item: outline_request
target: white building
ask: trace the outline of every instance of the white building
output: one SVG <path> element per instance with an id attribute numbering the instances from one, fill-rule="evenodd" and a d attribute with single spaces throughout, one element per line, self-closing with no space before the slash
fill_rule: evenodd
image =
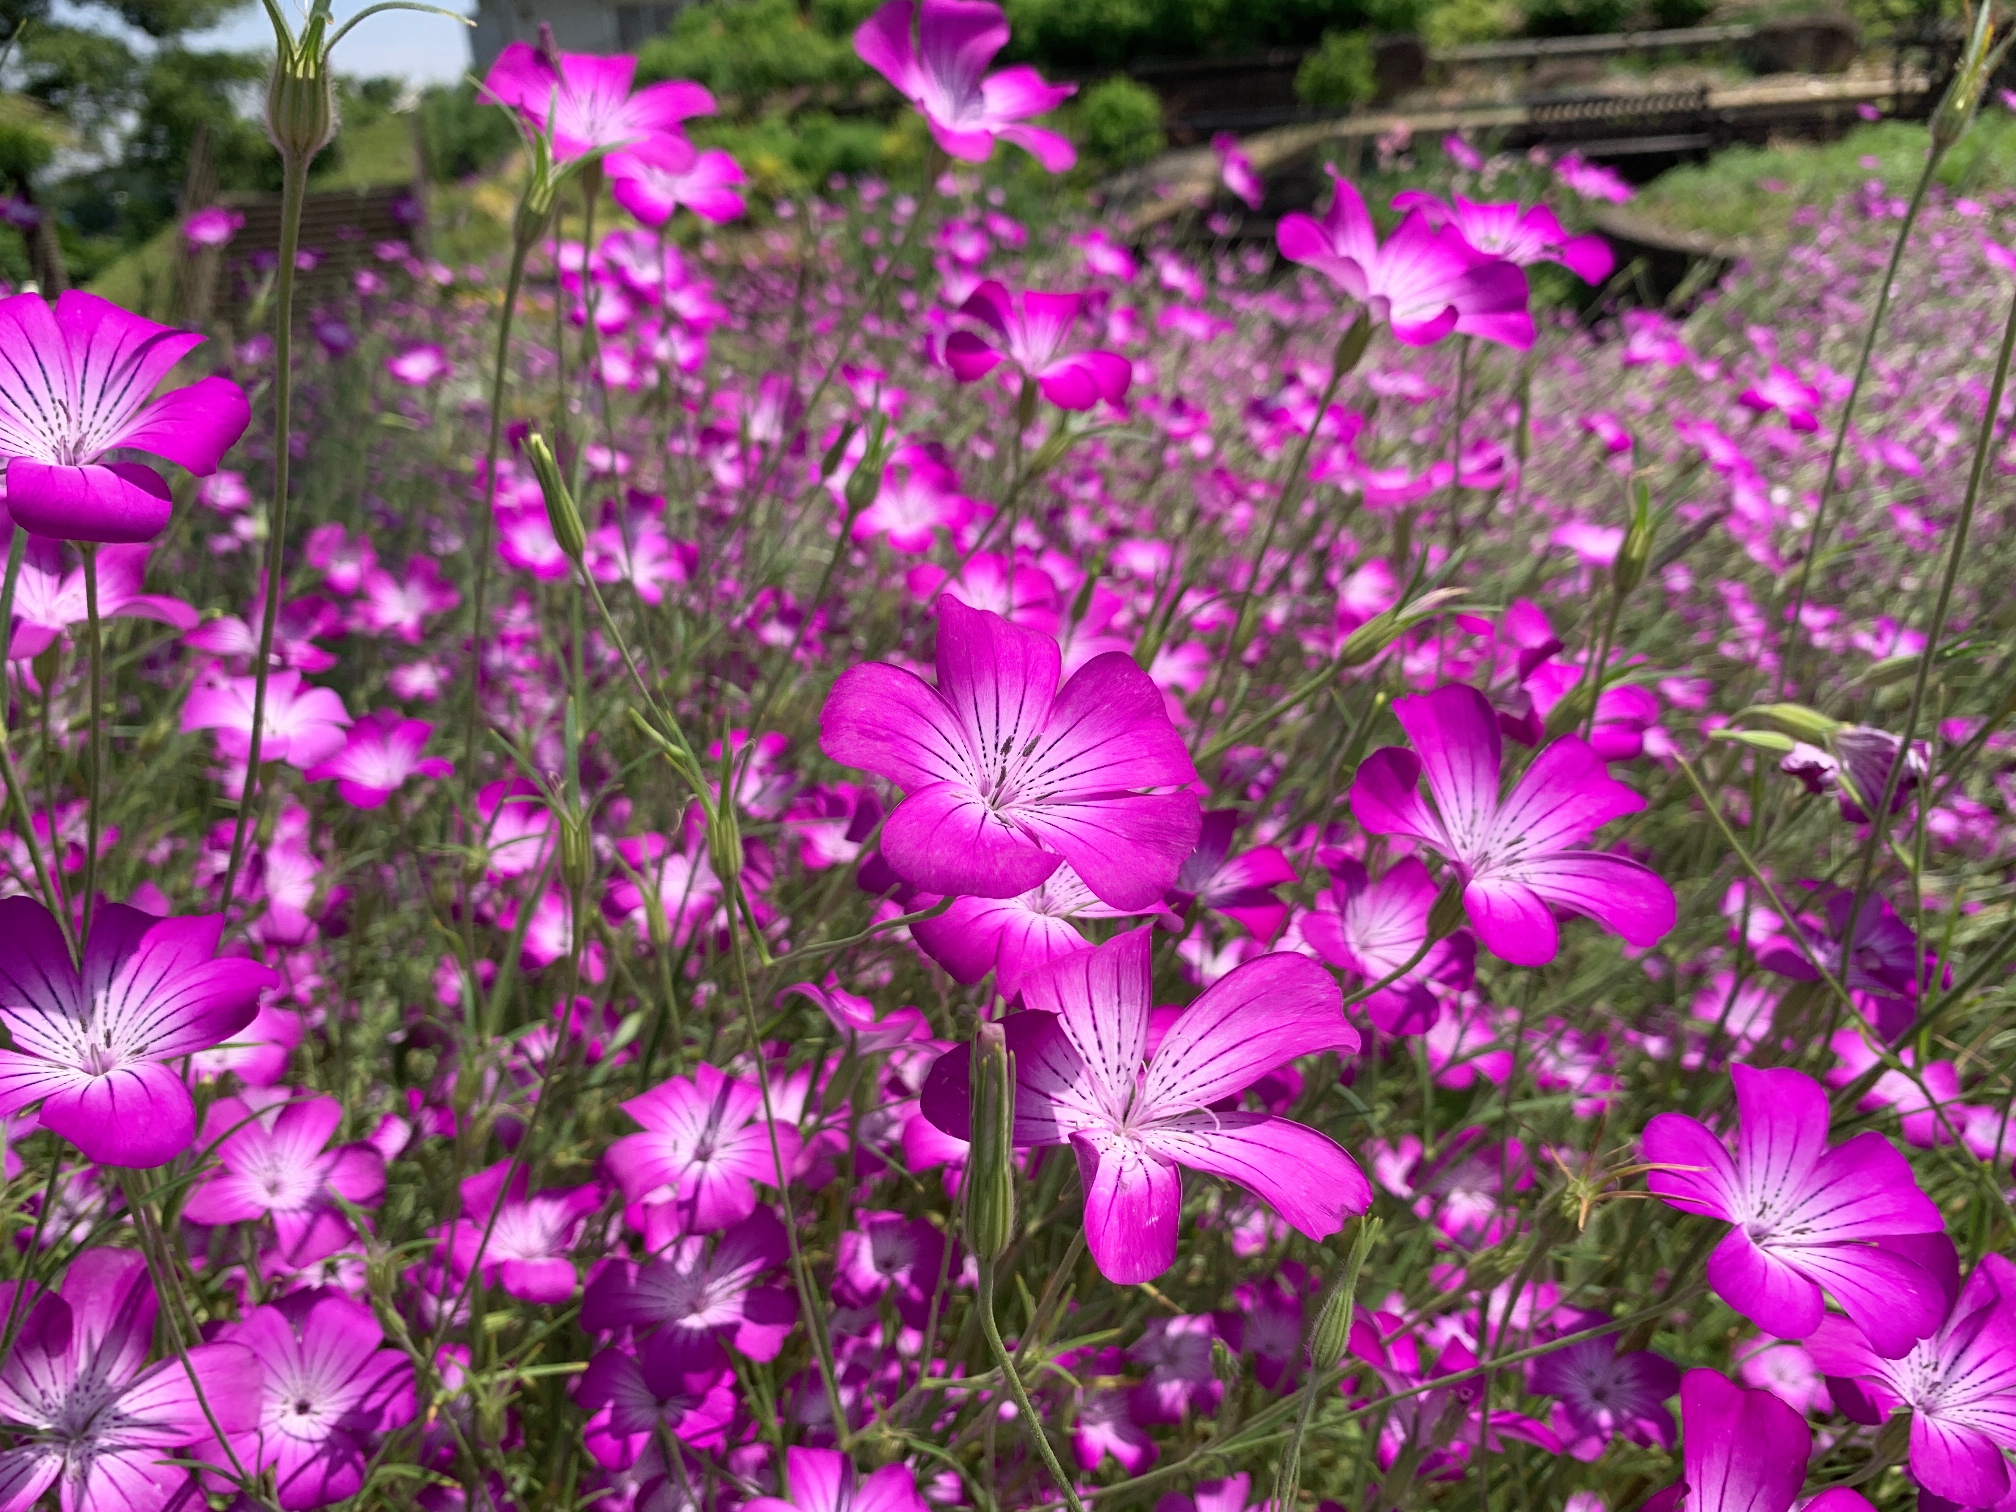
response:
<path id="1" fill-rule="evenodd" d="M 475 74 L 481 78 L 503 47 L 517 40 L 537 43 L 540 21 L 550 22 L 558 47 L 567 52 L 607 53 L 633 50 L 665 29 L 687 0 L 479 0 L 471 42 Z"/>

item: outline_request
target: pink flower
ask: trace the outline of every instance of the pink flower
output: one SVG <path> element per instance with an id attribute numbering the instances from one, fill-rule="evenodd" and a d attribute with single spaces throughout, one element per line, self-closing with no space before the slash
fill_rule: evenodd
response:
<path id="1" fill-rule="evenodd" d="M 1635 192 L 1614 170 L 1587 162 L 1577 153 L 1571 152 L 1564 155 L 1555 165 L 1554 173 L 1558 181 L 1581 197 L 1621 204 L 1635 198 Z"/>
<path id="2" fill-rule="evenodd" d="M 301 672 L 290 669 L 273 672 L 268 680 L 261 759 L 282 761 L 304 770 L 334 756 L 346 743 L 345 729 L 351 722 L 338 694 L 328 688 L 303 687 Z M 189 695 L 181 725 L 184 732 L 214 728 L 219 749 L 229 759 L 242 762 L 249 756 L 256 678 L 211 676 L 199 682 Z"/>
<path id="3" fill-rule="evenodd" d="M 1391 865 L 1373 882 L 1361 862 L 1340 855 L 1329 862 L 1334 877 L 1328 900 L 1336 906 L 1304 914 L 1298 922 L 1302 937 L 1328 964 L 1353 973 L 1368 986 L 1412 962 L 1426 937 L 1438 890 L 1420 858 L 1405 856 Z M 1391 1034 L 1423 1033 L 1434 1026 L 1441 1010 L 1431 983 L 1455 989 L 1468 988 L 1474 976 L 1475 939 L 1465 930 L 1434 943 L 1411 971 L 1365 1000 L 1366 1014 L 1381 1031 Z"/>
<path id="4" fill-rule="evenodd" d="M 74 290 L 63 293 L 53 308 L 38 295 L 26 294 L 0 299 L 0 458 L 6 459 L 7 506 L 17 523 L 38 536 L 93 542 L 149 541 L 165 528 L 173 508 L 168 485 L 153 468 L 135 462 L 99 462 L 111 450 L 137 450 L 161 457 L 200 477 L 210 474 L 249 424 L 249 405 L 239 386 L 214 375 L 151 400 L 154 389 L 205 338 L 135 316 L 96 295 Z"/>
<path id="5" fill-rule="evenodd" d="M 1243 151 L 1236 136 L 1229 133 L 1219 133 L 1211 139 L 1211 148 L 1219 160 L 1221 183 L 1251 211 L 1259 211 L 1265 199 L 1265 185 L 1256 172 L 1249 156 Z"/>
<path id="6" fill-rule="evenodd" d="M 1507 798 L 1499 799 L 1502 747 L 1496 716 L 1481 692 L 1453 683 L 1426 694 L 1396 700 L 1392 710 L 1419 753 L 1388 746 L 1372 753 L 1358 769 L 1351 795 L 1352 810 L 1368 833 L 1407 835 L 1450 861 L 1462 881 L 1465 909 L 1485 948 L 1512 964 L 1535 966 L 1553 961 L 1560 945 L 1552 907 L 1586 914 L 1635 947 L 1649 947 L 1674 927 L 1677 906 L 1670 887 L 1646 867 L 1623 856 L 1573 847 L 1611 820 L 1645 807 L 1642 796 L 1609 776 L 1601 759 L 1580 737 L 1562 736 L 1539 753 Z M 1424 770 L 1436 807 L 1424 805 L 1417 789 Z"/>
<path id="7" fill-rule="evenodd" d="M 183 1215 L 193 1222 L 214 1226 L 272 1217 L 281 1260 L 296 1269 L 337 1253 L 357 1237 L 337 1198 L 356 1207 L 375 1207 L 385 1190 L 385 1160 L 370 1144 L 353 1144 L 325 1150 L 343 1120 L 343 1106 L 332 1096 L 288 1100 L 285 1094 L 267 1093 L 250 1102 L 232 1096 L 218 1100 L 205 1112 L 203 1138 L 222 1165 L 191 1191 Z"/>
<path id="8" fill-rule="evenodd" d="M 1077 89 L 1074 84 L 1047 85 L 1032 66 L 1016 66 L 988 75 L 985 68 L 1009 39 L 1010 29 L 1000 5 L 981 0 L 888 0 L 855 31 L 855 51 L 923 115 L 936 142 L 948 155 L 966 162 L 984 162 L 990 157 L 997 137 L 1024 148 L 1050 173 L 1063 173 L 1076 163 L 1076 153 L 1069 141 L 1056 133 L 1021 123 L 1056 108 Z"/>
<path id="9" fill-rule="evenodd" d="M 1446 203 L 1426 191 L 1408 190 L 1393 197 L 1394 209 L 1419 209 L 1433 226 L 1452 225 L 1475 250 L 1524 267 L 1541 260 L 1560 264 L 1591 285 L 1608 278 L 1615 265 L 1615 257 L 1607 241 L 1599 235 L 1570 236 L 1552 210 L 1542 202 L 1523 208 L 1518 202 L 1478 203 L 1456 194 Z"/>
<path id="10" fill-rule="evenodd" d="M 456 1222 L 451 1239 L 451 1260 L 459 1274 L 479 1265 L 485 1285 L 501 1285 L 510 1296 L 536 1304 L 557 1305 L 571 1300 L 579 1283 L 571 1255 L 588 1215 L 601 1205 L 603 1191 L 595 1182 L 534 1193 L 529 1190 L 529 1174 L 522 1165 L 512 1174 L 510 1161 L 501 1161 L 460 1183 L 465 1216 Z"/>
<path id="11" fill-rule="evenodd" d="M 607 1465 L 630 1464 L 666 1430 L 678 1440 L 701 1447 L 719 1447 L 738 1407 L 733 1374 L 714 1341 L 681 1330 L 661 1329 L 644 1341 L 635 1354 L 623 1349 L 605 1349 L 594 1355 L 580 1380 L 576 1401 L 592 1415 L 585 1429 L 590 1452 Z"/>
<path id="12" fill-rule="evenodd" d="M 1676 1208 L 1725 1220 L 1733 1226 L 1707 1261 L 1707 1280 L 1729 1305 L 1771 1335 L 1796 1341 L 1814 1335 L 1825 1315 L 1823 1289 L 1833 1295 L 1884 1358 L 1898 1359 L 1938 1328 L 1946 1305 L 1935 1277 L 1889 1241 L 1943 1230 L 1940 1210 L 1917 1187 L 1908 1163 L 1882 1135 L 1869 1130 L 1829 1149 L 1827 1096 L 1814 1080 L 1791 1068 L 1758 1070 L 1740 1064 L 1731 1068 L 1740 1113 L 1734 1161 L 1720 1138 L 1685 1113 L 1663 1112 L 1648 1122 L 1641 1141 L 1644 1159 L 1665 1166 L 1648 1174 L 1647 1187 Z"/>
<path id="13" fill-rule="evenodd" d="M 959 897 L 941 915 L 915 922 L 910 928 L 917 945 L 961 984 L 974 984 L 993 971 L 996 990 L 1004 1000 L 1014 1000 L 1028 974 L 1055 960 L 1084 950 L 1089 943 L 1073 920 L 1133 917 L 1146 913 L 1168 914 L 1160 903 L 1139 909 L 1119 909 L 1100 901 L 1066 863 L 1028 893 L 1012 898 Z M 929 906 L 923 898 L 913 900 L 916 908 Z"/>
<path id="14" fill-rule="evenodd" d="M 1796 374 L 1779 364 L 1771 363 L 1765 377 L 1744 390 L 1738 397 L 1738 403 L 1761 414 L 1780 409 L 1785 414 L 1787 424 L 1795 431 L 1811 433 L 1819 429 L 1818 409 L 1822 396 L 1816 387 L 1798 378 Z"/>
<path id="15" fill-rule="evenodd" d="M 184 239 L 191 248 L 217 248 L 228 244 L 244 224 L 245 218 L 242 213 L 219 206 L 211 206 L 197 211 L 186 218 L 181 228 Z"/>
<path id="16" fill-rule="evenodd" d="M 928 1020 L 921 1010 L 913 1006 L 897 1007 L 879 1016 L 871 1000 L 840 989 L 837 977 L 829 973 L 823 985 L 806 982 L 787 987 L 781 995 L 798 994 L 815 1004 L 846 1039 L 855 1054 L 868 1055 L 932 1037 Z"/>
<path id="17" fill-rule="evenodd" d="M 62 1512 L 158 1512 L 171 1505 L 201 1505 L 188 1468 L 166 1462 L 211 1438 L 213 1421 L 228 1434 L 248 1432 L 257 1420 L 261 1385 L 260 1361 L 239 1343 L 196 1344 L 182 1357 L 147 1365 L 159 1305 L 144 1257 L 136 1250 L 98 1248 L 76 1255 L 59 1290 L 39 1292 L 26 1310 L 12 1351 L 0 1367 L 0 1421 L 18 1436 L 13 1447 L 0 1452 L 0 1507 L 23 1512 L 60 1481 Z"/>
<path id="18" fill-rule="evenodd" d="M 442 348 L 438 344 L 422 343 L 409 346 L 385 360 L 386 371 L 398 382 L 409 387 L 423 387 L 452 374 L 453 367 Z"/>
<path id="19" fill-rule="evenodd" d="M 1086 411 L 1101 401 L 1120 404 L 1132 379 L 1131 361 L 1104 349 L 1069 353 L 1061 351 L 1081 310 L 1083 295 L 1026 291 L 1016 298 L 998 281 L 988 280 L 979 285 L 961 307 L 961 312 L 987 325 L 1001 344 L 997 346 L 973 330 L 954 331 L 945 341 L 945 361 L 960 383 L 975 382 L 1006 360 L 1036 386 L 1045 399 L 1067 410 Z"/>
<path id="20" fill-rule="evenodd" d="M 82 566 L 63 574 L 55 546 L 35 541 L 24 556 L 19 569 L 13 609 L 15 622 L 7 657 L 17 660 L 37 656 L 71 628 L 88 621 L 87 591 Z M 151 545 L 133 544 L 104 547 L 97 556 L 98 606 L 101 618 L 138 617 L 167 624 L 187 632 L 199 624 L 200 614 L 184 600 L 140 592 Z"/>
<path id="21" fill-rule="evenodd" d="M 645 225 L 662 227 L 682 204 L 709 224 L 722 224 L 743 216 L 747 205 L 736 187 L 746 182 L 746 174 L 729 152 L 716 148 L 698 151 L 685 138 L 660 134 L 610 155 L 605 164 L 614 200 Z"/>
<path id="22" fill-rule="evenodd" d="M 1181 910 L 1195 904 L 1222 914 L 1244 927 L 1259 942 L 1271 945 L 1287 922 L 1290 908 L 1274 892 L 1275 887 L 1294 884 L 1299 876 L 1278 845 L 1261 845 L 1235 855 L 1230 851 L 1240 816 L 1236 809 L 1209 810 L 1201 816 L 1199 844 L 1185 862 L 1167 898 L 1171 907 Z"/>
<path id="23" fill-rule="evenodd" d="M 1528 1371 L 1531 1394 L 1557 1398 L 1552 1422 L 1569 1455 L 1590 1463 L 1601 1458 L 1612 1439 L 1621 1436 L 1641 1445 L 1671 1448 L 1676 1437 L 1672 1415 L 1664 1404 L 1680 1390 L 1680 1370 L 1669 1359 L 1649 1351 L 1617 1352 L 1618 1337 L 1609 1334 L 1551 1351 L 1535 1360 Z M 1559 1320 L 1569 1333 L 1596 1326 L 1608 1320 L 1601 1314 L 1587 1312 Z"/>
<path id="24" fill-rule="evenodd" d="M 560 164 L 598 152 L 625 147 L 659 135 L 678 134 L 686 118 L 713 113 L 716 102 L 704 87 L 687 81 L 666 81 L 630 93 L 637 59 L 626 55 L 561 54 L 557 74 L 545 52 L 524 42 L 512 42 L 499 54 L 483 84 L 483 94 L 516 111 L 532 126 L 550 130 L 554 160 Z"/>
<path id="25" fill-rule="evenodd" d="M 1026 1145 L 1069 1144 L 1077 1157 L 1084 1188 L 1087 1244 L 1103 1275 L 1123 1286 L 1152 1280 L 1177 1259 L 1183 1165 L 1238 1183 L 1271 1205 L 1289 1225 L 1313 1240 L 1324 1239 L 1371 1203 L 1370 1187 L 1352 1160 L 1327 1135 L 1270 1115 L 1216 1108 L 1289 1059 L 1326 1050 L 1355 1053 L 1359 1041 L 1341 1012 L 1341 991 L 1323 969 L 1299 954 L 1271 954 L 1246 963 L 1215 983 L 1173 1021 L 1151 1058 L 1147 1053 L 1151 1005 L 1151 927 L 1134 930 L 1037 971 L 1023 985 L 1028 1011 L 1003 1020 L 1017 1068 L 1015 1143 Z M 967 1137 L 969 1050 L 960 1046 L 934 1065 L 921 1096 L 924 1115 L 950 1136 Z"/>
<path id="26" fill-rule="evenodd" d="M 756 1207 L 748 1217 L 715 1236 L 689 1235 L 674 1239 L 641 1264 L 612 1259 L 600 1270 L 583 1295 L 581 1325 L 590 1332 L 609 1333 L 622 1329 L 680 1331 L 728 1344 L 739 1354 L 762 1362 L 775 1359 L 798 1321 L 798 1304 L 789 1286 L 758 1283 L 788 1260 L 788 1239 L 780 1219 L 768 1207 Z"/>
<path id="27" fill-rule="evenodd" d="M 1331 168 L 1336 193 L 1322 221 L 1300 213 L 1283 216 L 1276 234 L 1281 253 L 1287 260 L 1313 267 L 1392 330 L 1394 338 L 1406 345 L 1427 346 L 1457 332 L 1528 350 L 1534 339 L 1525 274 L 1512 262 L 1477 251 L 1453 227 L 1434 228 L 1419 210 L 1410 211 L 1387 241 L 1381 244 L 1359 191 Z"/>
<path id="28" fill-rule="evenodd" d="M 1656 1494 L 1644 1504 L 1647 1512 L 1790 1512 L 1805 1482 L 1812 1435 L 1802 1416 L 1769 1392 L 1740 1387 L 1714 1370 L 1690 1370 L 1681 1381 L 1684 1481 Z M 1837 1486 L 1807 1501 L 1801 1512 L 1872 1512 L 1868 1502 L 1852 1489 Z"/>
<path id="29" fill-rule="evenodd" d="M 927 1512 L 927 1504 L 917 1490 L 913 1470 L 901 1463 L 886 1465 L 857 1481 L 854 1464 L 840 1451 L 792 1446 L 785 1451 L 791 1498 L 756 1497 L 744 1504 L 743 1512 Z"/>
<path id="30" fill-rule="evenodd" d="M 293 1292 L 274 1305 L 256 1307 L 221 1336 L 255 1356 L 263 1374 L 256 1419 L 233 1443 L 240 1463 L 274 1473 L 278 1505 L 287 1512 L 328 1506 L 357 1494 L 379 1437 L 411 1422 L 416 1412 L 413 1366 L 401 1351 L 387 1347 L 369 1306 L 333 1292 L 313 1289 Z"/>
<path id="31" fill-rule="evenodd" d="M 1808 1343 L 1816 1367 L 1832 1381 L 1836 1406 L 1853 1420 L 1879 1426 L 1900 1409 L 1910 1412 L 1910 1464 L 1913 1475 L 1927 1492 L 1963 1507 L 1993 1507 L 2004 1501 L 2014 1487 L 2003 1450 L 2016 1447 L 2016 1265 L 1999 1255 L 1987 1254 L 1962 1286 L 1953 1244 L 1943 1235 L 1929 1235 L 1913 1242 L 1909 1251 L 1937 1280 L 1949 1309 L 1937 1330 L 1900 1358 L 1886 1358 L 1851 1320 L 1829 1316 Z"/>
<path id="32" fill-rule="evenodd" d="M 939 529 L 957 533 L 981 514 L 982 506 L 960 492 L 957 474 L 948 463 L 942 446 L 911 442 L 899 447 L 891 456 L 876 498 L 853 519 L 852 538 L 865 541 L 884 536 L 892 550 L 909 555 L 928 552 L 937 544 Z"/>
<path id="33" fill-rule="evenodd" d="M 607 1169 L 640 1220 L 654 1205 L 669 1204 L 684 1232 L 705 1233 L 739 1223 L 756 1209 L 755 1183 L 783 1186 L 781 1173 L 794 1167 L 800 1147 L 799 1132 L 782 1122 L 773 1128 L 764 1121 L 761 1091 L 756 1084 L 727 1077 L 705 1062 L 696 1067 L 693 1078 L 677 1076 L 620 1105 L 645 1131 L 615 1139 L 604 1156 Z"/>
<path id="34" fill-rule="evenodd" d="M 392 635 L 409 645 L 418 645 L 425 635 L 425 618 L 454 610 L 462 599 L 453 584 L 442 581 L 439 563 L 431 557 L 415 557 L 408 562 L 403 580 L 378 567 L 371 567 L 362 574 L 362 594 L 354 609 L 355 625 L 371 633 Z"/>
<path id="35" fill-rule="evenodd" d="M 340 797 L 358 809 L 378 809 L 413 775 L 437 780 L 452 775 L 454 765 L 448 759 L 421 755 L 434 726 L 429 722 L 404 718 L 392 710 L 381 710 L 365 716 L 351 727 L 342 752 L 305 770 L 304 777 L 309 782 L 337 780 Z"/>
<path id="36" fill-rule="evenodd" d="M 882 853 L 899 878 L 929 892 L 1012 898 L 1035 888 L 1067 861 L 1101 901 L 1127 911 L 1152 908 L 1172 884 L 1200 831 L 1199 802 L 1189 790 L 1150 794 L 1142 789 L 1177 788 L 1195 780 L 1194 766 L 1153 682 L 1125 653 L 1102 653 L 1058 687 L 1062 660 L 1056 641 L 947 596 L 938 601 L 937 687 L 886 663 L 856 666 L 840 676 L 822 711 L 822 748 L 834 760 L 882 774 L 906 793 L 883 824 Z"/>
<path id="37" fill-rule="evenodd" d="M 927 1221 L 888 1211 L 863 1211 L 856 1226 L 841 1233 L 835 1255 L 834 1274 L 836 1297 L 849 1306 L 872 1309 L 887 1295 L 904 1323 L 921 1330 L 928 1320 L 931 1300 L 937 1291 L 944 1254 L 944 1236 Z"/>
<path id="38" fill-rule="evenodd" d="M 123 905 L 109 904 L 97 911 L 80 974 L 54 918 L 40 903 L 18 896 L 0 900 L 0 1015 L 15 1048 L 0 1051 L 0 1118 L 40 1103 L 42 1123 L 100 1163 L 137 1167 L 160 1166 L 188 1149 L 196 1133 L 195 1105 L 177 1064 L 181 1058 L 224 1042 L 253 1020 L 259 994 L 280 981 L 271 970 L 245 959 L 216 959 L 223 916 L 160 919 Z"/>

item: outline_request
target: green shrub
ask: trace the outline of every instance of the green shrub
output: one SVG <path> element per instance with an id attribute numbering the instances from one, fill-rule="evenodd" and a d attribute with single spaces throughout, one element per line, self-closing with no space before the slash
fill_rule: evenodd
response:
<path id="1" fill-rule="evenodd" d="M 1106 167 L 1129 167 L 1145 162 L 1160 153 L 1166 145 L 1160 101 L 1153 90 L 1123 75 L 1101 81 L 1083 93 L 1075 112 L 1078 142 L 1087 160 Z"/>
<path id="2" fill-rule="evenodd" d="M 750 116 L 759 115 L 771 97 L 790 90 L 850 87 L 867 75 L 852 46 L 849 5 L 829 0 L 808 17 L 793 0 L 726 0 L 716 4 L 690 6 L 680 13 L 668 32 L 639 50 L 638 83 L 674 78 L 695 80 L 713 91 L 726 110 Z"/>
<path id="3" fill-rule="evenodd" d="M 1554 37 L 1604 34 L 1622 29 L 1630 11 L 1628 0 L 1528 0 L 1526 12 L 1526 32 L 1533 37 Z"/>
<path id="4" fill-rule="evenodd" d="M 501 161 L 517 147 L 520 139 L 507 110 L 478 100 L 472 84 L 431 87 L 422 94 L 418 107 L 431 177 L 440 182 L 453 182 L 484 171 Z"/>
<path id="5" fill-rule="evenodd" d="M 1347 110 L 1371 100 L 1378 90 L 1370 35 L 1362 31 L 1347 32 L 1333 31 L 1324 34 L 1320 46 L 1306 57 L 1297 72 L 1294 87 L 1297 98 L 1305 104 L 1320 109 Z"/>

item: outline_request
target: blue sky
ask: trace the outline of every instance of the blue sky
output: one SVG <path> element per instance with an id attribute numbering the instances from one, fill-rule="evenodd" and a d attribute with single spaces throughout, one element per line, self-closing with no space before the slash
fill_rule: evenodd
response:
<path id="1" fill-rule="evenodd" d="M 368 19 L 342 43 L 336 54 L 338 71 L 355 76 L 398 75 L 422 84 L 459 80 L 471 66 L 467 27 L 444 17 L 406 12 L 388 12 Z M 255 50 L 270 48 L 272 32 L 263 7 L 255 3 L 217 29 L 190 38 L 192 46 Z M 355 14 L 370 0 L 335 0 L 334 11 L 339 20 Z M 297 0 L 278 0 L 283 12 L 295 17 L 302 13 Z M 473 10 L 472 0 L 460 0 L 461 9 Z M 457 8 L 457 0 L 439 0 L 447 8 Z"/>

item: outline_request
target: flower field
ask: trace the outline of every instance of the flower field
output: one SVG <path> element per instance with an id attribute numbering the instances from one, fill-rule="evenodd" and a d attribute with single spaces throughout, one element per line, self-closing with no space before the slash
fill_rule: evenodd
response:
<path id="1" fill-rule="evenodd" d="M 179 332 L 82 292 L 0 299 L 8 643 L 0 864 L 0 1107 L 11 1237 L 0 1294 L 0 1507 L 1080 1512 L 2016 1509 L 2016 1225 L 2012 1225 L 2016 494 L 2016 206 L 1932 186 L 1979 104 L 1984 32 L 1927 133 L 1926 186 L 1799 208 L 1788 240 L 1675 313 L 1636 305 L 1587 209 L 1631 191 L 1601 167 L 1418 143 L 1398 198 L 1339 174 L 1315 210 L 1250 235 L 1263 185 L 1226 139 L 1222 198 L 1164 237 L 1075 211 L 1010 215 L 1003 161 L 1067 170 L 1074 147 L 1040 121 L 1070 90 L 993 61 L 1009 29 L 983 0 L 888 0 L 855 44 L 932 133 L 924 175 L 757 206 L 735 161 L 684 134 L 715 102 L 696 84 L 632 85 L 632 63 L 513 44 L 485 85 L 526 139 L 509 263 L 453 268 L 388 242 L 340 287 L 297 288 L 298 247 L 212 332 Z M 314 17 L 275 72 L 268 117 L 294 195 L 330 131 L 326 42 Z M 215 208 L 184 223 L 189 247 L 227 256 L 242 222 Z"/>

